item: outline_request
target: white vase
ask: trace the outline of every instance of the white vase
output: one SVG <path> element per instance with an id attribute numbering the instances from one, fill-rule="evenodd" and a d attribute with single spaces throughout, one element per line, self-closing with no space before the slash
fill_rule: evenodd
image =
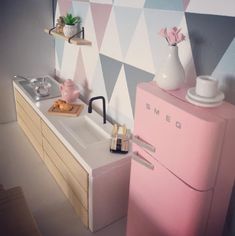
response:
<path id="1" fill-rule="evenodd" d="M 180 61 L 178 53 L 178 47 L 176 46 L 169 46 L 169 51 L 165 61 L 160 69 L 160 70 L 156 78 L 156 81 L 159 87 L 165 90 L 175 90 L 181 88 L 185 81 L 185 74 L 184 69 Z"/>
<path id="2" fill-rule="evenodd" d="M 78 32 L 78 28 L 77 24 L 75 25 L 65 25 L 63 29 L 64 35 L 67 37 L 71 37 L 77 33 Z"/>

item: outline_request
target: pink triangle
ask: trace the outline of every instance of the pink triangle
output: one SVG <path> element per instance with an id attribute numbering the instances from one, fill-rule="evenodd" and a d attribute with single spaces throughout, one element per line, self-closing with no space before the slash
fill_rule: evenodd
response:
<path id="1" fill-rule="evenodd" d="M 186 10 L 190 1 L 191 0 L 183 0 L 184 8 Z"/>
<path id="2" fill-rule="evenodd" d="M 69 10 L 72 5 L 72 0 L 58 0 L 58 3 L 60 11 L 61 16 L 65 16 Z"/>
<path id="3" fill-rule="evenodd" d="M 91 3 L 90 5 L 93 18 L 93 21 L 96 34 L 98 48 L 100 49 L 102 42 L 104 34 L 107 24 L 110 14 L 112 7 L 112 5 L 108 4 L 101 4 Z"/>
<path id="4" fill-rule="evenodd" d="M 81 49 L 79 49 L 77 60 L 74 76 L 73 81 L 74 79 L 74 82 L 82 86 L 82 87 L 86 87 L 87 83 L 87 79 L 82 56 Z"/>

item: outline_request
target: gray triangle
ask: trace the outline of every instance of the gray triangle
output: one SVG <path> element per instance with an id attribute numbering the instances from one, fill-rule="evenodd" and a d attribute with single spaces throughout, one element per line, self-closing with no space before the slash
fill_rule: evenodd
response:
<path id="1" fill-rule="evenodd" d="M 175 1 L 169 0 L 146 0 L 145 3 L 144 7 L 146 8 L 159 9 L 166 10 L 171 11 L 169 10 L 178 11 L 184 11 L 184 6 L 182 0 L 173 0 Z"/>
<path id="2" fill-rule="evenodd" d="M 122 65 L 122 62 L 119 61 L 109 57 L 102 54 L 100 54 L 100 58 L 103 74 L 106 90 L 108 98 L 109 101 L 110 99 L 115 85 Z"/>
<path id="3" fill-rule="evenodd" d="M 217 65 L 226 51 L 235 36 L 235 17 L 220 16 L 214 15 L 199 14 L 191 13 L 185 13 L 186 19 L 192 50 L 196 71 L 197 75 L 204 74 L 211 75 Z"/>
<path id="4" fill-rule="evenodd" d="M 137 68 L 127 64 L 124 64 L 124 68 L 126 77 L 127 84 L 129 92 L 130 99 L 132 107 L 132 110 L 135 111 L 135 107 L 136 91 L 137 84 L 141 82 L 147 82 L 152 81 L 155 75 L 153 74 Z"/>

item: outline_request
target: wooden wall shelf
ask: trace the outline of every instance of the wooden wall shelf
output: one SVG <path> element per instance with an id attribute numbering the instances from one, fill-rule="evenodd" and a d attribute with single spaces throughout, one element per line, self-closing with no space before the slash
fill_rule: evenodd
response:
<path id="1" fill-rule="evenodd" d="M 50 31 L 50 29 L 44 29 L 44 31 L 50 35 L 54 36 L 55 37 L 59 37 L 65 40 L 72 44 L 77 45 L 91 45 L 92 43 L 90 41 L 76 37 L 75 37 L 71 39 L 70 38 L 70 42 L 69 42 L 69 38 L 65 36 L 65 35 L 61 33 L 57 33 L 54 29 Z"/>

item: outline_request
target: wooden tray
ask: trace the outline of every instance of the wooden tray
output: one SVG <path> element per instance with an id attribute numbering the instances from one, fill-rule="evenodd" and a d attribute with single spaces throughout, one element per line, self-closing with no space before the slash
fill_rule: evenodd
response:
<path id="1" fill-rule="evenodd" d="M 80 104 L 72 104 L 73 106 L 72 110 L 68 111 L 62 111 L 58 108 L 53 107 L 53 105 L 49 108 L 48 113 L 49 114 L 53 115 L 68 116 L 78 116 L 80 114 L 84 107 L 84 105 Z"/>

